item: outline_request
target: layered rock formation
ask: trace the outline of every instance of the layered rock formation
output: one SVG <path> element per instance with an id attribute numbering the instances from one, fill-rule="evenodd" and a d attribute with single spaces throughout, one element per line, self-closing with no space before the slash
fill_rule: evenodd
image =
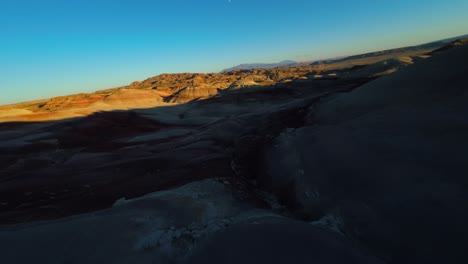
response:
<path id="1" fill-rule="evenodd" d="M 392 53 L 393 58 L 387 54 L 371 56 L 317 65 L 294 65 L 287 67 L 280 67 L 269 69 L 237 69 L 222 73 L 199 74 L 195 73 L 169 74 L 164 74 L 149 78 L 143 81 L 134 82 L 128 86 L 104 90 L 89 94 L 79 94 L 4 106 L 0 106 L 0 122 L 13 121 L 40 121 L 55 120 L 85 116 L 100 111 L 125 110 L 165 106 L 210 98 L 234 91 L 238 93 L 248 93 L 257 91 L 262 88 L 270 89 L 276 87 L 316 85 L 309 81 L 317 78 L 351 80 L 378 77 L 391 73 L 412 61 L 411 57 L 418 57 L 433 50 L 431 49 L 418 49 L 414 51 L 408 51 L 404 50 L 400 53 Z"/>
<path id="2" fill-rule="evenodd" d="M 116 89 L 7 106 L 0 109 L 0 223 L 0 254 L 4 263 L 29 263 L 39 260 L 49 263 L 286 263 L 465 263 L 468 259 L 464 248 L 468 241 L 467 181 L 465 176 L 468 172 L 465 155 L 468 111 L 466 85 L 468 73 L 464 60 L 468 55 L 468 46 L 461 41 L 432 53 L 398 54 L 392 58 L 384 57 L 311 66 L 232 71 L 224 74 L 184 74 L 162 75 Z M 63 118 L 69 119 L 47 122 L 30 122 Z"/>

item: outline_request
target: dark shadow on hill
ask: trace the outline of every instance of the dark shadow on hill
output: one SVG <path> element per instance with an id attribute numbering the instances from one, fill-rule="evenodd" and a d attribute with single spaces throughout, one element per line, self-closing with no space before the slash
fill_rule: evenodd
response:
<path id="1" fill-rule="evenodd" d="M 0 188 L 0 218 L 2 223 L 11 223 L 61 217 L 88 212 L 111 206 L 116 200 L 123 197 L 130 198 L 206 178 L 240 177 L 254 178 L 258 165 L 256 154 L 268 138 L 273 138 L 287 127 L 300 126 L 306 108 L 321 97 L 340 91 L 348 91 L 371 80 L 371 79 L 298 81 L 280 86 L 262 87 L 258 89 L 243 88 L 236 91 L 230 91 L 205 100 L 197 100 L 181 105 L 123 111 L 100 112 L 84 117 L 48 122 L 13 122 L 0 124 L 0 139 L 3 143 L 0 149 L 1 181 Z M 237 168 L 232 167 L 235 159 Z M 296 114 L 302 108 L 302 114 Z"/>
<path id="2" fill-rule="evenodd" d="M 306 116 L 309 120 L 314 114 L 308 109 L 321 100 L 337 93 L 350 91 L 376 78 L 339 78 L 343 74 L 358 71 L 367 67 L 359 65 L 351 68 L 333 71 L 337 76 L 315 79 L 313 74 L 287 83 L 260 87 L 245 87 L 235 90 L 221 90 L 216 96 L 179 105 L 124 111 L 98 112 L 89 116 L 49 122 L 20 122 L 0 123 L 0 215 L 0 223 L 12 223 L 62 217 L 109 207 L 118 199 L 136 197 L 150 192 L 170 188 L 205 178 L 235 178 L 241 180 L 255 181 L 263 175 L 260 157 L 264 147 L 286 129 L 302 127 Z M 289 190 L 279 194 L 284 203 L 294 208 L 294 198 L 289 197 Z M 318 217 L 295 210 L 301 219 Z"/>
<path id="3" fill-rule="evenodd" d="M 248 203 L 252 207 L 266 209 L 274 219 L 272 223 L 256 227 L 257 221 L 230 229 L 202 247 L 195 257 L 205 261 L 207 257 L 223 258 L 229 251 L 211 256 L 205 252 L 219 251 L 218 245 L 244 245 L 241 250 L 250 250 L 251 234 L 260 234 L 253 246 L 263 245 L 265 234 L 277 234 L 285 238 L 293 231 L 295 238 L 304 233 L 321 235 L 316 227 L 335 231 L 335 236 L 325 235 L 326 241 L 347 241 L 363 246 L 385 263 L 465 263 L 468 258 L 465 247 L 468 242 L 467 179 L 466 150 L 468 146 L 467 68 L 464 60 L 468 53 L 467 45 L 439 52 L 431 58 L 406 67 L 389 76 L 339 84 L 340 78 L 310 81 L 324 86 L 300 85 L 300 80 L 289 87 L 254 90 L 250 93 L 233 91 L 216 97 L 175 106 L 97 113 L 87 117 L 53 122 L 0 124 L 1 141 L 0 218 L 4 224 L 62 217 L 109 207 L 120 198 L 129 198 L 207 178 L 222 182 L 221 192 L 228 192 L 230 198 Z M 156 207 L 151 199 L 147 204 L 140 201 L 115 209 L 114 213 L 137 208 Z M 273 248 L 283 245 L 279 239 L 268 241 Z M 199 209 L 191 207 L 182 212 L 187 215 Z M 206 194 L 190 200 L 199 200 L 210 196 Z M 308 236 L 302 241 L 317 242 Z M 191 204 L 186 200 L 177 200 L 181 204 Z"/>

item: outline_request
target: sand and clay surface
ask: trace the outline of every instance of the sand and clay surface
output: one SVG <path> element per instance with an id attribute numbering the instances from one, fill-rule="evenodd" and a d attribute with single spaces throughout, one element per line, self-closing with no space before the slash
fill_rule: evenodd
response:
<path id="1" fill-rule="evenodd" d="M 358 58 L 325 64 L 248 70 L 236 70 L 220 74 L 182 74 L 158 76 L 120 88 L 4 106 L 0 110 L 0 254 L 3 263 L 306 263 L 463 263 L 468 261 L 465 247 L 468 242 L 467 178 L 468 114 L 467 66 L 468 46 L 461 41 L 436 50 Z"/>

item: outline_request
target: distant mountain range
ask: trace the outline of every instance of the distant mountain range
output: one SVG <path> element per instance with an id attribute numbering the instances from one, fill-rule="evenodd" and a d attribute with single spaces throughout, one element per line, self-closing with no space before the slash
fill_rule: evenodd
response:
<path id="1" fill-rule="evenodd" d="M 468 34 L 464 35 L 445 39 L 431 42 L 420 45 L 404 47 L 386 50 L 366 53 L 364 54 L 355 55 L 339 58 L 328 59 L 315 61 L 310 65 L 317 65 L 325 63 L 338 62 L 342 62 L 351 60 L 362 59 L 372 57 L 390 55 L 398 54 L 404 52 L 416 52 L 421 50 L 432 49 L 437 49 L 442 47 L 449 43 L 454 41 L 460 39 L 468 38 Z"/>
<path id="2" fill-rule="evenodd" d="M 257 69 L 263 68 L 265 69 L 269 68 L 273 68 L 293 65 L 297 63 L 296 61 L 288 60 L 283 60 L 283 61 L 276 63 L 256 63 L 246 64 L 242 64 L 229 68 L 222 70 L 221 73 L 228 72 L 233 70 L 244 69 L 244 70 Z"/>
<path id="3" fill-rule="evenodd" d="M 333 58 L 321 60 L 306 62 L 298 62 L 291 60 L 284 60 L 280 62 L 276 63 L 251 63 L 241 64 L 227 69 L 223 69 L 220 73 L 223 73 L 235 70 L 269 69 L 278 67 L 289 66 L 319 65 L 325 63 L 338 62 L 342 62 L 351 60 L 362 59 L 372 57 L 389 55 L 389 56 L 400 53 L 404 52 L 408 52 L 417 51 L 428 49 L 437 49 L 442 47 L 447 44 L 456 40 L 461 39 L 468 38 L 468 34 L 459 36 L 436 41 L 431 42 L 420 45 L 398 48 L 381 51 L 371 52 L 363 54 Z"/>

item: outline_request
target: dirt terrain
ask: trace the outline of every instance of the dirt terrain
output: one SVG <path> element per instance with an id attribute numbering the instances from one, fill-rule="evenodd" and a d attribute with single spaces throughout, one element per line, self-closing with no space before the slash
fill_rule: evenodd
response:
<path id="1" fill-rule="evenodd" d="M 468 191 L 466 152 L 468 148 L 467 68 L 468 46 L 464 39 L 440 48 L 422 49 L 306 65 L 205 74 L 188 73 L 159 75 L 124 87 L 17 104 L 0 107 L 0 254 L 7 263 L 30 263 L 40 258 L 45 263 L 257 263 L 261 262 L 326 263 L 463 263 L 468 260 L 464 247 L 468 242 L 468 211 L 465 203 Z"/>

